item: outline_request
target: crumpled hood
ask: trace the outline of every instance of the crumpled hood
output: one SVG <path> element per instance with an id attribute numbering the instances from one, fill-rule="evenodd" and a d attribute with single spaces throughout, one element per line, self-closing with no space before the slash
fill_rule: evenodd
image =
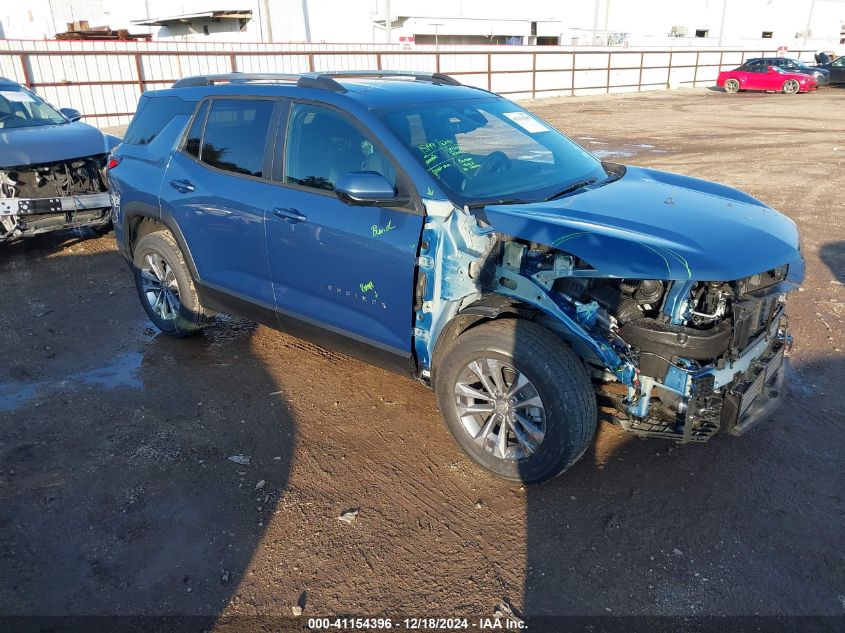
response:
<path id="1" fill-rule="evenodd" d="M 41 164 L 106 153 L 116 144 L 117 139 L 103 135 L 98 129 L 80 122 L 22 128 L 0 129 L 0 167 L 17 167 L 34 164 Z"/>
<path id="2" fill-rule="evenodd" d="M 772 269 L 790 263 L 803 275 L 797 227 L 793 221 L 750 196 L 730 187 L 685 176 L 637 167 L 628 167 L 625 175 L 615 182 L 554 201 L 521 205 L 489 205 L 483 210 L 495 231 L 550 246 L 580 257 L 602 274 L 610 277 L 673 280 L 731 281 Z"/>

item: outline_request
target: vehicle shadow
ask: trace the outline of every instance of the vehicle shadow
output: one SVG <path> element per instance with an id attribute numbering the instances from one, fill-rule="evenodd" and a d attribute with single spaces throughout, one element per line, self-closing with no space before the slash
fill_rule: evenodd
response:
<path id="1" fill-rule="evenodd" d="M 820 258 L 828 267 L 836 280 L 845 285 L 845 240 L 838 242 L 832 242 L 822 245 L 820 249 Z"/>
<path id="2" fill-rule="evenodd" d="M 697 621 L 680 618 L 727 615 L 842 615 L 836 592 L 841 583 L 844 538 L 830 518 L 843 510 L 841 463 L 843 416 L 834 377 L 845 375 L 845 357 L 807 363 L 790 369 L 790 388 L 780 409 L 740 438 L 718 434 L 705 444 L 679 445 L 656 439 L 641 440 L 603 422 L 586 454 L 569 472 L 547 484 L 526 487 L 525 576 L 521 614 L 531 631 L 596 630 L 685 630 Z M 723 626 L 735 629 L 741 622 L 725 621 Z"/>
<path id="3" fill-rule="evenodd" d="M 0 252 L 5 287 L 0 317 L 4 361 L 0 366 L 0 543 L 5 568 L 0 577 L 0 629 L 19 630 L 34 623 L 14 616 L 53 616 L 37 624 L 52 630 L 95 630 L 107 623 L 86 616 L 189 616 L 188 630 L 211 630 L 236 593 L 288 481 L 296 433 L 295 422 L 276 383 L 255 351 L 256 325 L 239 319 L 220 318 L 198 336 L 176 341 L 158 333 L 145 318 L 129 272 L 109 237 L 70 251 L 64 235 L 44 236 L 31 243 Z M 130 617 L 107 625 L 123 629 L 134 622 Z"/>
<path id="4" fill-rule="evenodd" d="M 90 240 L 96 240 L 98 237 L 94 231 L 88 227 L 77 228 L 39 234 L 29 237 L 16 239 L 5 242 L 0 242 L 0 257 L 8 258 L 13 256 L 24 257 L 28 256 L 32 257 L 44 254 L 61 251 Z"/>

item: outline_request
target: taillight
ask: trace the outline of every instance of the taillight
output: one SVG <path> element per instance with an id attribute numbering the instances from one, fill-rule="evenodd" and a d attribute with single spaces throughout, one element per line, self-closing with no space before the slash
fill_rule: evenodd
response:
<path id="1" fill-rule="evenodd" d="M 108 160 L 107 167 L 106 165 L 107 170 L 110 170 L 114 168 L 119 165 L 122 159 L 120 157 L 110 156 Z"/>

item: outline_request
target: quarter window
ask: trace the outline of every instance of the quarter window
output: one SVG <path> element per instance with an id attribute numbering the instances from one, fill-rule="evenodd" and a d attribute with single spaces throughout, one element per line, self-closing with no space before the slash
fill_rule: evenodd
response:
<path id="1" fill-rule="evenodd" d="M 274 102 L 269 100 L 223 99 L 214 99 L 209 110 L 201 145 L 201 161 L 216 168 L 236 173 L 259 177 L 263 177 L 264 150 L 269 131 Z"/>
<path id="2" fill-rule="evenodd" d="M 154 97 L 144 96 L 140 101 L 137 111 L 124 135 L 122 143 L 132 145 L 146 145 L 153 141 L 157 136 L 171 121 L 175 116 L 189 114 L 195 106 L 195 102 L 187 102 L 177 97 Z"/>
<path id="3" fill-rule="evenodd" d="M 390 161 L 374 142 L 339 114 L 330 109 L 308 104 L 295 104 L 291 113 L 286 146 L 284 182 L 332 192 L 339 178 L 343 173 L 361 171 L 374 171 L 384 176 L 390 184 L 396 186 L 396 171 Z"/>

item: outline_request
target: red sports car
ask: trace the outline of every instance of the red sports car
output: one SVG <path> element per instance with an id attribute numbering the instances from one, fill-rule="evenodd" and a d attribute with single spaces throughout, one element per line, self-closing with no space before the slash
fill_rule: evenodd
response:
<path id="1" fill-rule="evenodd" d="M 790 72 L 774 66 L 751 66 L 743 65 L 734 70 L 720 72 L 717 81 L 717 85 L 724 88 L 728 93 L 735 93 L 741 90 L 781 91 L 786 94 L 795 94 L 799 92 L 807 92 L 818 87 L 814 76 Z"/>

